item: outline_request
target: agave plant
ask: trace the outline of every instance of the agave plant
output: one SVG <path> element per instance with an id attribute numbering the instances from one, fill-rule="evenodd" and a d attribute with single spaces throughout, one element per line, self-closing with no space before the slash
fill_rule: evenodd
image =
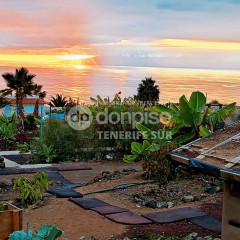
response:
<path id="1" fill-rule="evenodd" d="M 193 138 L 199 138 L 200 136 L 204 137 L 209 135 L 214 129 L 214 127 L 218 122 L 223 121 L 230 116 L 236 111 L 236 103 L 230 104 L 216 111 L 209 109 L 204 109 L 206 102 L 206 98 L 203 93 L 199 92 L 193 92 L 190 97 L 189 102 L 184 95 L 179 99 L 179 107 L 171 103 L 169 107 L 159 104 L 155 106 L 155 109 L 163 113 L 166 113 L 170 115 L 175 126 L 175 129 L 179 131 L 181 129 L 185 127 L 189 128 L 193 134 Z"/>

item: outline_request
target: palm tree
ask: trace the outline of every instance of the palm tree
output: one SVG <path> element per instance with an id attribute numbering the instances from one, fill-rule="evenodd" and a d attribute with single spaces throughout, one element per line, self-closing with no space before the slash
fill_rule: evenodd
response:
<path id="1" fill-rule="evenodd" d="M 18 127 L 19 131 L 23 130 L 24 128 L 24 115 L 23 100 L 26 95 L 30 95 L 32 94 L 33 84 L 34 86 L 33 78 L 37 75 L 31 74 L 30 74 L 28 69 L 23 67 L 21 68 L 16 70 L 14 74 L 12 73 L 4 73 L 2 76 L 6 82 L 8 88 L 5 89 L 0 91 L 5 96 L 10 94 L 15 93 L 16 99 L 16 103 L 18 116 Z"/>
<path id="2" fill-rule="evenodd" d="M 38 112 L 39 110 L 39 99 L 43 99 L 42 100 L 46 97 L 47 92 L 46 94 L 46 91 L 42 91 L 42 87 L 44 86 L 35 84 L 33 87 L 33 94 L 38 96 L 39 98 L 38 100 L 37 98 L 34 109 L 33 116 L 37 118 L 39 114 Z"/>
<path id="3" fill-rule="evenodd" d="M 49 105 L 55 107 L 64 107 L 66 106 L 68 101 L 67 98 L 68 97 L 63 97 L 63 95 L 61 94 L 56 94 L 56 96 L 55 97 L 51 96 Z"/>
<path id="4" fill-rule="evenodd" d="M 157 82 L 153 80 L 152 77 L 150 78 L 144 78 L 146 79 L 141 81 L 143 82 L 138 86 L 138 92 L 136 96 L 135 95 L 136 100 L 142 101 L 145 104 L 150 104 L 154 105 L 156 101 L 157 103 L 159 99 L 159 92 L 160 94 L 159 87 L 159 86 L 154 83 Z"/>

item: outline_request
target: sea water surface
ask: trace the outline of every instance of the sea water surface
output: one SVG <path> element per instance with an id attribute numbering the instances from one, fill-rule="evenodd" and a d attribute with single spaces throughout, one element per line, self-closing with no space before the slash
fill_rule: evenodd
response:
<path id="1" fill-rule="evenodd" d="M 89 98 L 98 95 L 102 97 L 108 97 L 113 98 L 116 93 L 121 92 L 121 97 L 128 97 L 136 94 L 138 85 L 144 77 L 152 77 L 160 87 L 160 103 L 173 102 L 178 102 L 179 97 L 184 94 L 189 97 L 192 91 L 201 91 L 207 95 L 207 101 L 216 100 L 222 103 L 230 103 L 236 101 L 239 105 L 240 101 L 240 71 L 234 70 L 220 70 L 198 69 L 165 68 L 151 67 L 139 67 L 117 66 L 84 66 L 78 65 L 71 66 L 57 67 L 53 66 L 49 67 L 29 67 L 30 72 L 36 74 L 35 82 L 44 86 L 43 90 L 47 91 L 48 97 L 57 93 L 78 99 L 80 103 L 90 103 Z M 16 66 L 0 66 L 0 75 L 6 72 L 14 72 Z M 0 90 L 6 87 L 4 79 L 0 76 Z"/>

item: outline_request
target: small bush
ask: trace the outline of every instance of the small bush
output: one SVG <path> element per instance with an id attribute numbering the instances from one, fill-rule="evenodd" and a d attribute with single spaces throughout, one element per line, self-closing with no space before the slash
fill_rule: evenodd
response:
<path id="1" fill-rule="evenodd" d="M 43 197 L 43 191 L 48 189 L 48 174 L 44 172 L 40 173 L 36 173 L 34 176 L 33 180 L 29 180 L 29 179 L 25 177 L 17 178 L 15 180 L 13 189 L 15 190 L 18 189 L 18 195 L 21 200 L 22 203 L 28 204 L 32 204 L 36 202 Z"/>
<path id="2" fill-rule="evenodd" d="M 44 150 L 44 144 L 48 149 L 53 144 L 54 158 L 50 159 L 54 162 L 65 161 L 72 161 L 78 159 L 79 161 L 83 161 L 94 157 L 93 150 L 86 151 L 87 147 L 88 148 L 94 147 L 91 143 L 91 136 L 90 132 L 86 132 L 86 130 L 82 131 L 77 131 L 71 128 L 64 120 L 52 118 L 50 118 L 45 121 L 43 128 L 43 137 L 38 139 L 33 143 L 31 147 L 31 151 L 33 155 L 34 160 L 40 162 L 46 162 L 46 158 L 44 155 L 47 151 Z"/>

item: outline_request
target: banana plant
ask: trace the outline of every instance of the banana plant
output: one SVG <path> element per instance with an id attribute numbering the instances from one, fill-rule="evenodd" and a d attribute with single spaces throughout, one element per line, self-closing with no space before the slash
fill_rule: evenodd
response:
<path id="1" fill-rule="evenodd" d="M 8 146 L 8 144 L 11 144 L 15 138 L 15 136 L 17 133 L 17 128 L 15 123 L 9 123 L 3 122 L 0 126 L 0 140 L 2 141 L 5 148 L 6 150 Z"/>
<path id="2" fill-rule="evenodd" d="M 165 155 L 171 150 L 175 148 L 179 145 L 189 140 L 193 137 L 194 133 L 187 133 L 176 137 L 176 134 L 178 131 L 177 127 L 171 130 L 172 131 L 167 131 L 164 129 L 162 129 L 158 132 L 151 131 L 150 129 L 146 127 L 139 123 L 138 124 L 137 122 L 136 127 L 141 133 L 146 140 L 144 140 L 142 144 L 138 142 L 132 142 L 131 146 L 132 150 L 132 155 L 124 155 L 124 161 L 130 163 L 140 161 L 145 158 L 152 158 L 154 152 L 162 151 L 166 151 Z"/>
<path id="3" fill-rule="evenodd" d="M 45 144 L 42 145 L 43 148 L 41 152 L 38 152 L 34 154 L 37 157 L 41 159 L 43 159 L 48 163 L 52 162 L 53 159 L 57 157 L 56 152 L 55 148 L 54 150 L 54 146 L 52 143 L 49 147 Z"/>
<path id="4" fill-rule="evenodd" d="M 161 183 L 166 183 L 170 179 L 176 174 L 174 168 L 172 168 L 171 162 L 165 156 L 171 151 L 175 149 L 182 143 L 187 141 L 193 137 L 193 133 L 189 133 L 175 137 L 177 132 L 176 128 L 168 132 L 163 129 L 157 133 L 147 128 L 141 124 L 137 122 L 136 127 L 141 133 L 145 139 L 142 144 L 138 142 L 133 142 L 131 145 L 132 151 L 131 149 L 132 155 L 124 155 L 124 161 L 128 163 L 138 162 L 142 160 L 142 167 L 146 172 L 146 176 L 157 179 Z"/>
<path id="5" fill-rule="evenodd" d="M 236 111 L 236 104 L 235 102 L 226 106 L 222 108 L 217 111 L 211 111 L 208 109 L 204 109 L 206 102 L 206 98 L 204 94 L 198 91 L 192 93 L 189 100 L 187 100 L 184 94 L 179 100 L 179 107 L 171 103 L 169 107 L 159 104 L 155 106 L 155 109 L 160 112 L 169 114 L 176 125 L 175 128 L 179 130 L 185 127 L 190 128 L 193 134 L 193 138 L 199 138 L 200 136 L 204 137 L 209 135 L 214 130 L 213 126 L 217 124 L 218 122 L 223 121 L 230 116 Z"/>

